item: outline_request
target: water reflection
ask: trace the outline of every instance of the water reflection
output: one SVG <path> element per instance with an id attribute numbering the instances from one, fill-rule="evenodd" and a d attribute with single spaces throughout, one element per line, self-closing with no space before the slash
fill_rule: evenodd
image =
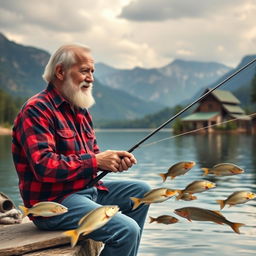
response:
<path id="1" fill-rule="evenodd" d="M 18 185 L 18 180 L 17 176 L 12 159 L 11 148 L 11 136 L 0 136 L 0 191 L 4 193 L 10 197 L 14 202 L 17 205 L 21 203 L 21 199 L 19 194 Z"/>
<path id="2" fill-rule="evenodd" d="M 11 150 L 11 136 L 0 136 L 0 161 L 2 161 L 7 158 L 10 154 Z"/>
<path id="3" fill-rule="evenodd" d="M 251 137 L 251 150 L 252 158 L 251 156 L 252 166 L 252 175 L 253 173 L 254 184 L 256 184 L 256 135 L 255 135 Z"/>
<path id="4" fill-rule="evenodd" d="M 181 189 L 194 180 L 207 179 L 218 184 L 216 188 L 197 195 L 198 200 L 188 202 L 171 199 L 159 204 L 154 204 L 150 206 L 149 216 L 156 217 L 163 214 L 177 216 L 173 213 L 174 209 L 187 206 L 195 206 L 219 211 L 219 206 L 215 200 L 223 199 L 236 190 L 248 189 L 256 192 L 256 136 L 227 134 L 210 134 L 208 135 L 189 135 L 161 142 L 151 146 L 138 148 L 133 152 L 139 163 L 129 171 L 119 174 L 110 174 L 105 178 L 110 180 L 131 179 L 143 180 L 147 182 L 153 187 L 159 187 L 163 186 Z M 234 251 L 240 255 L 247 256 L 255 254 L 256 216 L 255 210 L 256 200 L 251 200 L 245 204 L 223 209 L 223 213 L 226 218 L 232 221 L 245 223 L 247 225 L 241 228 L 242 235 L 235 234 L 227 225 L 222 225 L 206 222 L 190 222 L 181 218 L 177 224 L 169 225 L 150 223 L 147 218 L 139 252 L 140 256 L 160 256 L 170 255 L 181 256 L 214 255 L 229 256 Z M 10 136 L 0 136 L 0 190 L 12 197 L 16 203 L 20 201 L 17 183 L 17 176 L 12 162 L 11 153 Z M 109 132 L 100 131 L 96 133 L 101 150 L 112 149 L 127 149 L 149 133 L 147 132 Z M 240 166 L 246 170 L 244 174 L 224 177 L 202 176 L 201 167 L 209 167 L 222 162 L 231 162 Z M 173 180 L 168 179 L 164 184 L 158 173 L 165 172 L 174 163 L 186 160 L 196 161 L 197 165 L 185 175 L 177 177 Z M 170 132 L 161 132 L 154 135 L 153 142 L 169 137 Z"/>
<path id="5" fill-rule="evenodd" d="M 238 153 L 238 149 L 237 145 L 239 145 L 238 140 L 239 142 L 239 136 L 232 134 L 207 134 L 203 135 L 197 135 L 193 136 L 194 140 L 195 149 L 197 153 L 198 162 L 204 165 L 206 164 L 210 167 L 218 163 L 223 162 L 235 162 L 237 158 Z"/>

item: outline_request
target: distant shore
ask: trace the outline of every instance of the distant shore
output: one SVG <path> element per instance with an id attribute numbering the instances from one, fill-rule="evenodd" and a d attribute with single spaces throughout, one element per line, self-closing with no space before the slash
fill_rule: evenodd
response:
<path id="1" fill-rule="evenodd" d="M 11 128 L 8 128 L 0 127 L 0 135 L 11 135 L 12 133 L 12 132 Z"/>

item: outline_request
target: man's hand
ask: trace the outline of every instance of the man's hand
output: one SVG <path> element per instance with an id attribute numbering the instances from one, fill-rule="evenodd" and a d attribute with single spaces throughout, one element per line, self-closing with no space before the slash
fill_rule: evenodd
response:
<path id="1" fill-rule="evenodd" d="M 121 172 L 130 168 L 132 165 L 137 163 L 137 161 L 134 156 L 130 153 L 126 151 L 120 151 L 109 150 L 102 152 L 95 155 L 96 157 L 97 163 L 99 168 L 103 170 L 106 170 L 114 172 Z"/>

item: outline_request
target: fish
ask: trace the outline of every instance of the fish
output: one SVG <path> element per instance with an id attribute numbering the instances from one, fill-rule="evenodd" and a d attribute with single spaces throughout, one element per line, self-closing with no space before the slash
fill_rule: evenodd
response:
<path id="1" fill-rule="evenodd" d="M 216 165 L 215 165 L 211 168 L 201 168 L 204 172 L 203 176 L 207 176 L 209 174 L 213 174 L 217 176 L 228 176 L 240 174 L 244 173 L 244 170 L 240 167 L 234 164 L 230 163 L 221 163 Z"/>
<path id="2" fill-rule="evenodd" d="M 249 191 L 236 191 L 227 197 L 227 199 L 223 200 L 216 200 L 216 202 L 220 204 L 220 209 L 222 209 L 227 205 L 229 205 L 229 207 L 233 206 L 237 204 L 241 204 L 246 203 L 246 202 L 255 198 L 256 198 L 256 194 Z"/>
<path id="3" fill-rule="evenodd" d="M 195 181 L 186 186 L 185 189 L 181 190 L 178 190 L 178 194 L 179 194 L 176 198 L 176 200 L 178 200 L 182 198 L 185 193 L 191 194 L 203 192 L 209 189 L 215 188 L 216 186 L 216 184 L 212 182 L 205 180 L 197 180 L 199 181 Z"/>
<path id="4" fill-rule="evenodd" d="M 233 229 L 233 231 L 239 234 L 240 234 L 240 230 L 239 229 L 240 227 L 245 225 L 246 224 L 232 222 L 226 219 L 219 211 L 215 211 L 201 208 L 197 207 L 185 207 L 183 208 L 175 209 L 174 213 L 186 219 L 189 221 L 195 220 L 196 221 L 210 221 L 219 224 L 225 224 L 229 226 Z"/>
<path id="5" fill-rule="evenodd" d="M 173 165 L 169 168 L 167 173 L 163 173 L 157 174 L 162 177 L 164 183 L 166 181 L 167 177 L 171 177 L 169 178 L 173 179 L 177 176 L 183 175 L 188 172 L 191 168 L 195 166 L 196 163 L 193 161 L 187 161 L 189 162 L 182 161 L 184 162 L 179 162 Z"/>
<path id="6" fill-rule="evenodd" d="M 153 189 L 145 194 L 143 198 L 130 197 L 130 199 L 134 202 L 133 209 L 133 210 L 137 208 L 140 205 L 144 203 L 147 204 L 155 203 L 159 203 L 167 200 L 178 193 L 178 191 L 176 190 L 165 188 L 155 188 L 157 189 Z"/>
<path id="7" fill-rule="evenodd" d="M 73 248 L 76 244 L 80 235 L 86 235 L 97 229 L 98 229 L 103 226 L 114 217 L 115 214 L 119 211 L 119 207 L 116 205 L 105 205 L 107 206 L 102 206 L 95 209 L 91 211 L 81 218 L 76 229 L 65 231 L 63 234 L 66 236 L 70 237 L 71 243 L 71 247 Z"/>
<path id="8" fill-rule="evenodd" d="M 186 201 L 196 200 L 198 198 L 192 194 L 187 193 L 183 193 L 183 196 L 182 194 L 181 198 L 178 199 Z"/>
<path id="9" fill-rule="evenodd" d="M 150 220 L 149 223 L 155 222 L 165 224 L 173 224 L 178 222 L 179 220 L 176 218 L 172 216 L 168 215 L 162 215 L 156 218 L 149 216 Z"/>
<path id="10" fill-rule="evenodd" d="M 68 208 L 58 203 L 49 201 L 43 201 L 35 204 L 30 208 L 25 207 L 20 205 L 19 208 L 22 210 L 23 214 L 22 218 L 23 218 L 29 214 L 33 214 L 31 215 L 36 216 L 49 217 L 54 216 L 66 213 L 68 210 Z"/>

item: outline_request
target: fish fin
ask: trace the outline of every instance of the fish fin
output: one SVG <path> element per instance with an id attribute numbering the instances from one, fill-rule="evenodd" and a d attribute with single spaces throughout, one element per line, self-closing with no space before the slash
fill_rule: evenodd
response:
<path id="1" fill-rule="evenodd" d="M 225 206 L 225 200 L 216 200 L 216 201 L 220 206 L 221 211 Z"/>
<path id="2" fill-rule="evenodd" d="M 223 215 L 220 211 L 214 210 L 212 211 L 220 216 L 224 216 Z"/>
<path id="3" fill-rule="evenodd" d="M 88 230 L 84 232 L 81 234 L 84 236 L 92 232 L 94 230 Z"/>
<path id="4" fill-rule="evenodd" d="M 203 176 L 207 176 L 209 172 L 209 168 L 201 168 L 204 172 Z"/>
<path id="5" fill-rule="evenodd" d="M 161 173 L 159 174 L 158 174 L 161 178 L 162 176 L 163 182 L 165 182 L 167 178 L 167 174 L 165 173 Z"/>
<path id="6" fill-rule="evenodd" d="M 76 230 L 70 230 L 63 233 L 63 234 L 70 237 L 71 243 L 71 247 L 73 248 L 76 244 L 78 240 L 79 236 Z"/>
<path id="7" fill-rule="evenodd" d="M 183 195 L 184 191 L 183 193 L 183 190 L 177 190 L 178 195 L 176 196 L 176 200 L 180 200 Z"/>
<path id="8" fill-rule="evenodd" d="M 240 227 L 246 225 L 242 223 L 232 223 L 230 226 L 234 231 L 235 232 L 239 234 L 240 234 L 240 230 L 239 229 Z"/>
<path id="9" fill-rule="evenodd" d="M 140 198 L 130 197 L 130 199 L 134 202 L 133 209 L 132 210 L 136 209 L 141 203 L 141 202 Z"/>
<path id="10" fill-rule="evenodd" d="M 154 222 L 156 219 L 150 216 L 148 217 L 150 218 L 149 223 L 150 223 Z"/>
<path id="11" fill-rule="evenodd" d="M 23 218 L 29 214 L 29 209 L 27 207 L 23 206 L 20 205 L 19 207 L 21 210 L 23 214 L 22 217 Z"/>
<path id="12" fill-rule="evenodd" d="M 223 225 L 224 223 L 220 221 L 212 221 L 217 224 Z"/>

